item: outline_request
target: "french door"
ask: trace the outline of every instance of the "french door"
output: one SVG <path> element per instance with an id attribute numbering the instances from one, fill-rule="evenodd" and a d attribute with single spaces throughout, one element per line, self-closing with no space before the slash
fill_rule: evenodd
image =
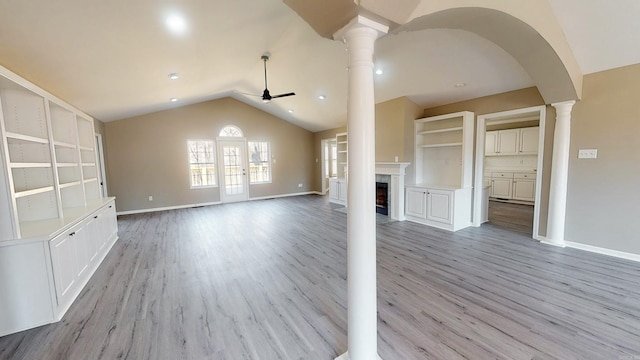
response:
<path id="1" fill-rule="evenodd" d="M 248 200 L 248 187 L 246 146 L 246 141 L 240 140 L 218 140 L 219 150 L 218 152 L 221 176 L 221 201 L 225 203 L 230 202 L 244 201 Z"/>

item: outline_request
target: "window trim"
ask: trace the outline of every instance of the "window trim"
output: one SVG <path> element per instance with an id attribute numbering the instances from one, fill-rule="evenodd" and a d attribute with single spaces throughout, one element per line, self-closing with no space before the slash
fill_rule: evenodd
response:
<path id="1" fill-rule="evenodd" d="M 218 169 L 218 164 L 216 142 L 211 139 L 207 139 L 200 138 L 196 139 L 187 139 L 186 145 L 187 149 L 187 167 L 189 183 L 189 190 L 197 189 L 218 188 L 220 183 L 218 177 L 219 170 Z M 200 142 L 203 141 L 211 142 L 213 151 L 213 157 L 214 173 L 213 177 L 216 184 L 210 185 L 206 185 L 194 186 L 192 183 L 192 172 L 191 165 L 196 164 L 207 164 L 205 163 L 192 163 L 190 160 L 190 152 L 191 148 L 190 146 L 190 142 Z"/>
<path id="2" fill-rule="evenodd" d="M 272 154 L 272 150 L 271 141 L 267 140 L 261 140 L 263 139 L 258 140 L 254 139 L 255 140 L 247 140 L 247 152 L 249 171 L 248 181 L 249 185 L 273 184 L 273 169 Z M 253 143 L 267 143 L 267 161 L 269 172 L 269 180 L 265 181 L 261 181 L 255 182 L 251 180 L 251 151 L 250 144 Z"/>

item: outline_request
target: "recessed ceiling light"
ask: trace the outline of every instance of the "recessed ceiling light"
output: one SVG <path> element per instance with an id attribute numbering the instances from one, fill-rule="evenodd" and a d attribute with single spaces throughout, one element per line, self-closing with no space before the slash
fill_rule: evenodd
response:
<path id="1" fill-rule="evenodd" d="M 457 88 L 465 87 L 468 84 L 464 83 L 456 83 L 454 86 Z"/>
<path id="2" fill-rule="evenodd" d="M 320 95 L 319 94 L 318 99 L 323 100 L 324 100 L 326 99 L 325 95 Z"/>
<path id="3" fill-rule="evenodd" d="M 383 74 L 383 70 L 379 68 L 374 72 L 378 75 L 379 75 Z"/>
<path id="4" fill-rule="evenodd" d="M 179 100 L 176 98 L 171 98 L 170 101 L 172 102 L 176 102 Z"/>
<path id="5" fill-rule="evenodd" d="M 180 35 L 185 33 L 187 29 L 187 24 L 185 19 L 181 15 L 175 14 L 171 14 L 166 18 L 165 23 L 169 30 L 174 33 Z"/>
<path id="6" fill-rule="evenodd" d="M 179 77 L 178 73 L 171 73 L 167 76 L 172 80 L 175 80 L 179 78 Z"/>
<path id="7" fill-rule="evenodd" d="M 290 113 L 293 113 L 295 111 L 292 109 L 288 109 L 289 114 Z"/>

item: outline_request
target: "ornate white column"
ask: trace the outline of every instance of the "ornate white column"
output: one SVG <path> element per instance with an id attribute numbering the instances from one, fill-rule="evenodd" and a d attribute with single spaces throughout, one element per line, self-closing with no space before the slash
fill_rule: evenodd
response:
<path id="1" fill-rule="evenodd" d="M 357 16 L 333 37 L 345 40 L 349 56 L 349 66 L 348 121 L 347 125 L 349 146 L 348 153 L 347 242 L 348 258 L 348 351 L 336 359 L 345 360 L 372 360 L 379 359 L 377 352 L 377 304 L 376 259 L 375 178 L 375 110 L 373 72 L 373 60 L 374 44 L 377 38 L 388 31 L 388 27 L 361 16 Z"/>
<path id="2" fill-rule="evenodd" d="M 570 132 L 571 110 L 576 101 L 567 101 L 553 104 L 551 105 L 556 108 L 556 120 L 554 136 L 549 201 L 549 206 L 546 239 L 544 243 L 563 247 L 565 246 L 564 239 L 566 206 L 568 171 L 570 140 Z"/>

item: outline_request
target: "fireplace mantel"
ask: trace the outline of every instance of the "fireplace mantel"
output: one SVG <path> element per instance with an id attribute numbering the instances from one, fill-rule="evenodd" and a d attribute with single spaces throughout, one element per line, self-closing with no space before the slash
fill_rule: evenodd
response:
<path id="1" fill-rule="evenodd" d="M 401 221 L 405 220 L 404 197 L 404 180 L 406 167 L 411 164 L 407 162 L 376 162 L 375 171 L 376 175 L 390 175 L 391 179 L 389 186 L 388 196 L 389 198 L 389 215 L 392 219 Z"/>

